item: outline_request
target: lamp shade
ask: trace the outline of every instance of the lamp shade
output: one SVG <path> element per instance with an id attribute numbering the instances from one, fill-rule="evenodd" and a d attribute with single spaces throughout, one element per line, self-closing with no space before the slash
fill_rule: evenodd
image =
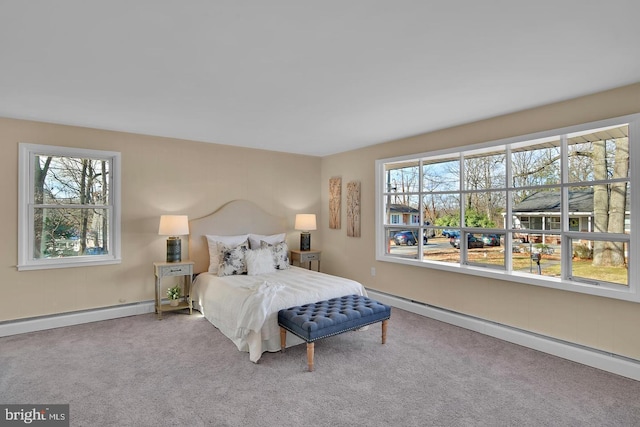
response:
<path id="1" fill-rule="evenodd" d="M 159 230 L 157 234 L 167 236 L 172 236 L 189 235 L 188 215 L 162 215 L 160 219 Z"/>
<path id="2" fill-rule="evenodd" d="M 316 214 L 296 214 L 294 229 L 304 231 L 316 230 Z"/>

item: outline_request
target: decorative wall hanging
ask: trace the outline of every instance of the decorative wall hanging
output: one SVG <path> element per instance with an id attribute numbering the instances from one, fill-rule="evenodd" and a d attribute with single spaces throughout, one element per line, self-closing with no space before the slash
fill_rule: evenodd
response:
<path id="1" fill-rule="evenodd" d="M 361 185 L 359 181 L 352 181 L 347 184 L 347 236 L 352 237 L 360 237 L 361 233 L 361 218 L 360 201 Z"/>
<path id="2" fill-rule="evenodd" d="M 342 185 L 341 177 L 332 177 L 329 181 L 329 229 L 341 229 L 341 183 Z"/>

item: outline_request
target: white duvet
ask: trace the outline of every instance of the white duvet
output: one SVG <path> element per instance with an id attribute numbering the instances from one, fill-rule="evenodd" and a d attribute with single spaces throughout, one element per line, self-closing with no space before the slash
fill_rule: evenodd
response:
<path id="1" fill-rule="evenodd" d="M 251 362 L 257 362 L 265 351 L 280 351 L 280 334 L 277 322 L 277 312 L 282 309 L 351 294 L 366 295 L 366 290 L 360 283 L 347 279 L 292 266 L 291 268 L 257 276 L 240 275 L 220 277 L 209 273 L 201 273 L 194 281 L 191 294 L 195 309 L 201 311 L 208 320 L 235 344 L 240 351 L 248 351 Z M 287 339 L 287 347 L 305 342 L 288 332 Z"/>

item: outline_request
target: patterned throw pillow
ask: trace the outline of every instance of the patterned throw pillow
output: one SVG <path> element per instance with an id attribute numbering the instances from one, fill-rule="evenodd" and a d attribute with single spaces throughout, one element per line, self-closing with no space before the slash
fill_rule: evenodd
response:
<path id="1" fill-rule="evenodd" d="M 249 234 L 249 241 L 250 249 L 261 249 L 261 242 L 264 241 L 270 244 L 275 244 L 281 242 L 285 240 L 286 234 L 284 233 L 278 233 L 280 234 L 269 235 Z"/>
<path id="2" fill-rule="evenodd" d="M 213 274 L 217 274 L 221 259 L 221 252 L 226 249 L 233 248 L 244 243 L 248 244 L 248 234 L 242 235 L 231 235 L 227 236 L 211 235 L 206 235 L 210 258 L 208 272 Z"/>
<path id="3" fill-rule="evenodd" d="M 220 262 L 218 270 L 218 276 L 222 277 L 223 276 L 247 274 L 247 267 L 245 257 L 245 253 L 248 249 L 248 243 L 246 242 L 234 248 L 225 247 L 221 252 L 220 257 Z"/>
<path id="4" fill-rule="evenodd" d="M 281 270 L 287 269 L 290 267 L 288 253 L 289 252 L 287 242 L 282 242 L 274 244 L 270 244 L 264 241 L 261 241 L 261 248 L 270 248 L 273 254 L 275 266 L 276 269 Z"/>

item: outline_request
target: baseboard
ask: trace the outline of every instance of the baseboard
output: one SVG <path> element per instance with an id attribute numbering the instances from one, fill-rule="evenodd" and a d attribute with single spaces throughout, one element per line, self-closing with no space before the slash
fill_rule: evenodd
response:
<path id="1" fill-rule="evenodd" d="M 367 291 L 370 297 L 388 305 L 464 328 L 526 347 L 619 375 L 640 381 L 640 361 L 563 341 L 519 329 L 450 311 L 369 289 Z"/>
<path id="2" fill-rule="evenodd" d="M 111 319 L 155 312 L 155 305 L 153 301 L 142 302 L 104 308 L 46 316 L 21 320 L 9 321 L 0 323 L 0 337 L 56 328 Z"/>

